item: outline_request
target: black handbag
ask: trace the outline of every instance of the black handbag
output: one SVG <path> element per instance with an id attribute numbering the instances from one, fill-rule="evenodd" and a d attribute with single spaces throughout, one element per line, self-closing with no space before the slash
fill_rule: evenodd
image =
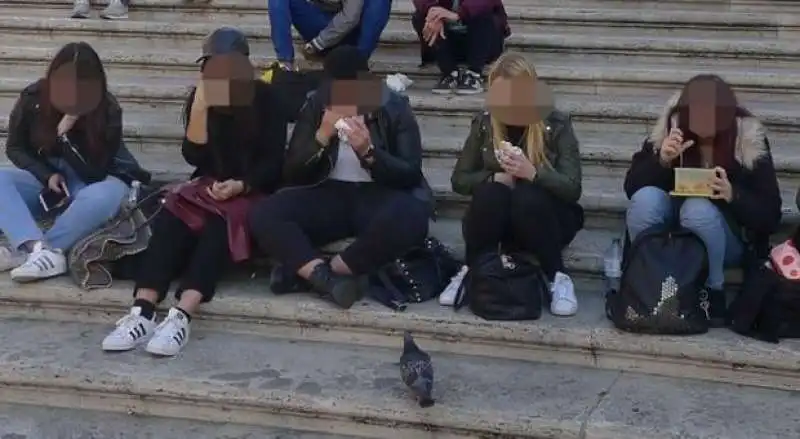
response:
<path id="1" fill-rule="evenodd" d="M 706 333 L 709 327 L 709 298 L 704 286 L 708 275 L 708 262 L 707 251 L 701 239 L 686 229 L 661 226 L 656 226 L 640 233 L 630 245 L 624 263 L 619 291 L 608 294 L 606 307 L 609 318 L 617 328 L 630 332 L 648 334 L 681 335 Z"/>
<path id="2" fill-rule="evenodd" d="M 437 297 L 464 264 L 456 258 L 451 250 L 434 237 L 427 237 L 422 246 L 412 250 L 404 256 L 393 261 L 380 269 L 370 277 L 369 290 L 369 296 L 381 303 L 395 310 L 404 311 L 409 303 L 420 303 Z"/>
<path id="3" fill-rule="evenodd" d="M 511 321 L 535 320 L 541 317 L 543 300 L 549 293 L 549 284 L 540 267 L 529 260 L 525 255 L 514 253 L 504 254 L 498 251 L 493 251 L 478 256 L 470 265 L 469 270 L 459 290 L 455 303 L 456 310 L 467 304 L 472 313 L 486 320 Z"/>

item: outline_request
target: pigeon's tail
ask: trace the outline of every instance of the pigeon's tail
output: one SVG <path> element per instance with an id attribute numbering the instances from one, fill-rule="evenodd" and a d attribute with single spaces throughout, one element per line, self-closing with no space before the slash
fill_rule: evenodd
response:
<path id="1" fill-rule="evenodd" d="M 422 397 L 424 398 L 420 398 L 419 403 L 420 407 L 425 408 L 431 407 L 435 404 L 435 400 L 430 397 Z"/>

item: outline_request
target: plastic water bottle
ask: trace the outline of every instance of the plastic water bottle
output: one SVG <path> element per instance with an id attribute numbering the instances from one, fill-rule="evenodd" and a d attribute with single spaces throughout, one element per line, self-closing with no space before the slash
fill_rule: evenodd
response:
<path id="1" fill-rule="evenodd" d="M 604 259 L 604 275 L 606 284 L 607 292 L 615 292 L 619 291 L 620 283 L 622 272 L 621 263 L 622 265 L 622 248 L 621 239 L 615 238 L 606 252 Z"/>
<path id="2" fill-rule="evenodd" d="M 141 186 L 141 182 L 137 181 L 133 181 L 128 195 L 128 206 L 135 206 L 138 202 L 140 191 Z"/>

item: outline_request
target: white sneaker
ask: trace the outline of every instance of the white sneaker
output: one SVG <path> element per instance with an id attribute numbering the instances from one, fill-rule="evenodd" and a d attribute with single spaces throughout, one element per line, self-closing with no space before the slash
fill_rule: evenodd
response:
<path id="1" fill-rule="evenodd" d="M 569 276 L 561 272 L 557 272 L 551 287 L 551 314 L 558 316 L 572 316 L 576 314 L 578 309 L 578 302 L 575 293 L 574 283 Z"/>
<path id="2" fill-rule="evenodd" d="M 10 276 L 13 281 L 23 283 L 54 277 L 66 273 L 67 269 L 66 259 L 61 250 L 45 248 L 41 242 L 37 242 L 34 247 L 33 251 L 28 255 L 24 263 L 10 271 Z"/>
<path id="3" fill-rule="evenodd" d="M 459 290 L 468 271 L 468 267 L 464 264 L 457 274 L 452 277 L 450 282 L 439 296 L 439 303 L 444 306 L 454 306 L 457 295 Z"/>
<path id="4" fill-rule="evenodd" d="M 9 248 L 4 246 L 0 246 L 0 272 L 5 272 L 13 269 L 18 267 L 24 263 L 26 259 L 26 253 L 18 251 L 14 251 Z"/>
<path id="5" fill-rule="evenodd" d="M 156 327 L 155 316 L 151 320 L 141 316 L 141 308 L 137 306 L 132 308 L 129 314 L 117 321 L 116 328 L 102 341 L 102 349 L 105 351 L 125 351 L 132 350 L 145 341 L 152 334 Z"/>
<path id="6" fill-rule="evenodd" d="M 188 341 L 190 332 L 190 324 L 183 312 L 175 308 L 170 308 L 168 315 L 160 325 L 155 329 L 155 333 L 145 348 L 147 352 L 155 355 L 164 356 L 174 356 L 183 348 Z"/>

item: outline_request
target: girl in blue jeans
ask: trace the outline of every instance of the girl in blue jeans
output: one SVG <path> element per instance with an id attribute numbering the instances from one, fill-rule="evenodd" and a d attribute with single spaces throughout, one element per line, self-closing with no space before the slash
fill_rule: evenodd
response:
<path id="1" fill-rule="evenodd" d="M 69 43 L 56 54 L 44 77 L 23 90 L 10 115 L 6 152 L 9 160 L 16 168 L 0 169 L 0 228 L 8 240 L 9 247 L 0 247 L 0 271 L 11 271 L 11 278 L 20 283 L 61 275 L 67 268 L 64 252 L 79 240 L 92 232 L 117 213 L 129 190 L 124 178 L 127 173 L 115 159 L 122 145 L 122 112 L 116 100 L 108 91 L 104 68 L 96 52 L 86 43 Z M 45 190 L 67 200 L 49 231 L 43 232 L 35 221 L 45 213 L 39 196 Z"/>
<path id="2" fill-rule="evenodd" d="M 672 221 L 677 212 L 679 224 L 695 234 L 705 243 L 709 261 L 709 273 L 706 284 L 713 325 L 718 326 L 724 323 L 726 304 L 724 292 L 724 267 L 741 263 L 746 252 L 766 253 L 770 235 L 776 231 L 781 219 L 781 199 L 768 141 L 762 124 L 748 111 L 739 105 L 732 88 L 717 75 L 699 75 L 687 82 L 682 90 L 672 97 L 641 150 L 634 155 L 624 183 L 626 193 L 631 202 L 627 212 L 626 223 L 630 239 L 634 239 L 645 229 Z M 674 167 L 678 166 L 714 169 L 716 175 L 710 183 L 714 194 L 711 198 L 674 198 L 669 195 L 674 186 Z"/>

